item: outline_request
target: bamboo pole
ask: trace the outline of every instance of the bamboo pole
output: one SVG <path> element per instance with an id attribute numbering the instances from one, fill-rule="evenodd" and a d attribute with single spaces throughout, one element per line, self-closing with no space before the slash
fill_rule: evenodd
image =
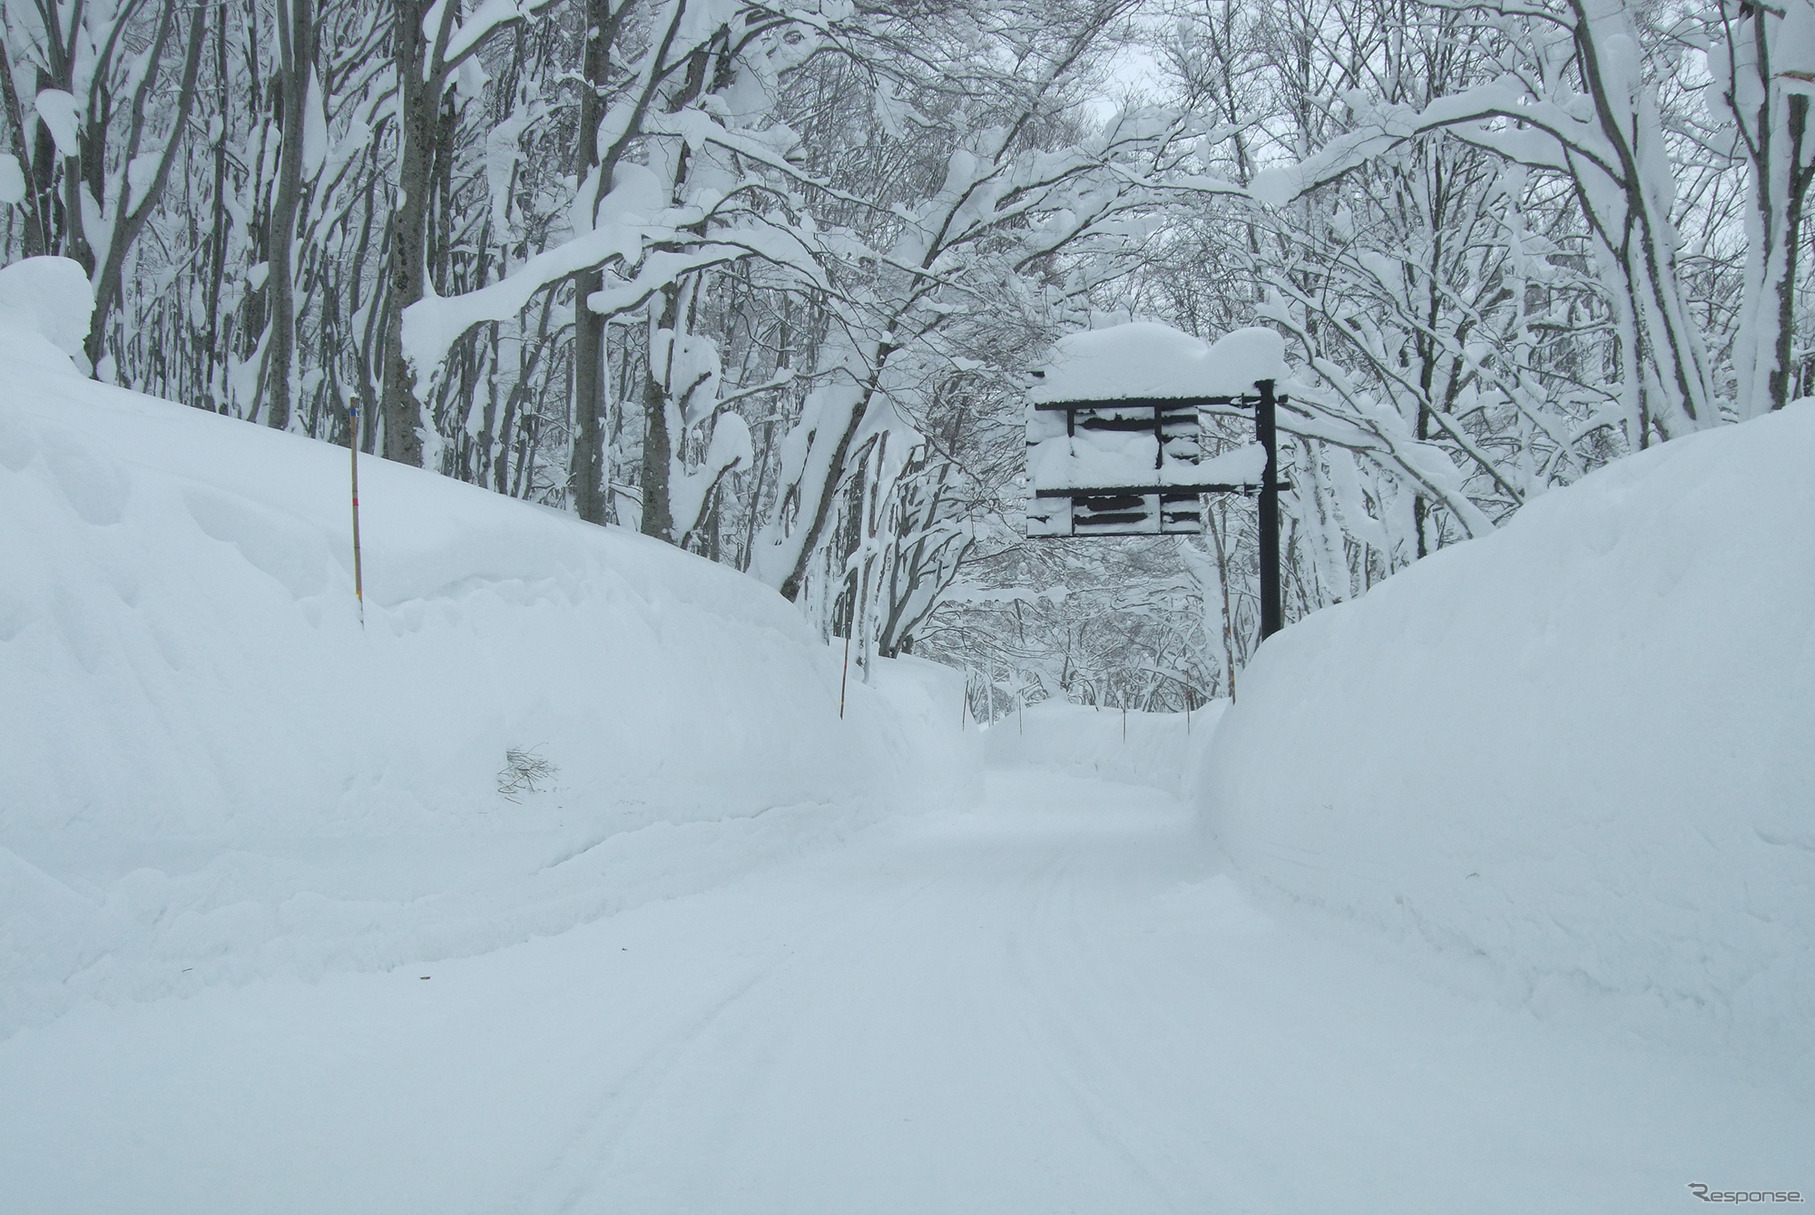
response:
<path id="1" fill-rule="evenodd" d="M 349 405 L 350 435 L 352 524 L 352 533 L 355 585 L 360 625 L 364 626 L 362 561 L 360 531 L 358 487 L 359 421 L 359 405 L 355 402 Z"/>
<path id="2" fill-rule="evenodd" d="M 847 691 L 851 640 L 855 624 L 857 586 L 852 584 L 844 641 L 843 668 L 841 674 L 840 707 L 840 719 L 844 719 Z M 834 602 L 834 614 L 837 607 Z"/>
<path id="3" fill-rule="evenodd" d="M 851 638 L 851 628 L 847 624 L 847 631 L 844 641 L 844 663 L 841 678 L 840 711 L 839 715 L 841 720 L 845 717 L 846 693 L 847 689 Z"/>

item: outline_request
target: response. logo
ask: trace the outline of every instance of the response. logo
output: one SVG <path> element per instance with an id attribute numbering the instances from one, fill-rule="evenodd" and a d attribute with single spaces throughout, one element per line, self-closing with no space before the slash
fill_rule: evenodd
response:
<path id="1" fill-rule="evenodd" d="M 1800 1203 L 1804 1201 L 1802 1194 L 1795 1190 L 1744 1190 L 1724 1191 L 1714 1190 L 1702 1183 L 1689 1183 L 1688 1187 L 1695 1197 L 1705 1202 L 1738 1203 L 1766 1203 L 1781 1202 Z"/>

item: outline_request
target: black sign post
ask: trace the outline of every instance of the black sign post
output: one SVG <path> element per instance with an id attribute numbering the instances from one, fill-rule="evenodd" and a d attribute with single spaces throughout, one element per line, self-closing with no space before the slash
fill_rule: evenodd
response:
<path id="1" fill-rule="evenodd" d="M 1260 491 L 1258 517 L 1260 606 L 1260 633 L 1262 641 L 1283 628 L 1279 539 L 1279 514 L 1275 382 L 1269 379 L 1257 381 L 1256 430 L 1258 439 L 1265 449 L 1266 461 Z"/>

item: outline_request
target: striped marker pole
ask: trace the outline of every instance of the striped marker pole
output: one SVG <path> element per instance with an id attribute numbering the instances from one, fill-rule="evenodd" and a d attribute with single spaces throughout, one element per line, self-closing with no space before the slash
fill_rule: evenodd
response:
<path id="1" fill-rule="evenodd" d="M 358 481 L 359 419 L 359 405 L 355 402 L 349 405 L 351 470 L 352 532 L 355 586 L 360 625 L 364 626 L 362 564 L 360 536 Z"/>

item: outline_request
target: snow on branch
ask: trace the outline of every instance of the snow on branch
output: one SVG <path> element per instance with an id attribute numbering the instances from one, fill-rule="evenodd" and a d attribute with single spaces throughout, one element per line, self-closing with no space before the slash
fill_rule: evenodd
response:
<path id="1" fill-rule="evenodd" d="M 534 256 L 506 278 L 472 292 L 446 297 L 428 295 L 403 310 L 402 337 L 405 352 L 420 382 L 438 368 L 455 342 L 474 326 L 490 321 L 503 321 L 517 314 L 536 293 L 580 271 L 614 260 L 635 261 L 642 253 L 645 228 L 640 212 L 661 200 L 649 188 L 660 186 L 645 172 L 627 174 L 601 207 L 607 220 L 593 230 Z"/>
<path id="2" fill-rule="evenodd" d="M 1595 122 L 1572 114 L 1560 104 L 1532 97 L 1521 88 L 1497 81 L 1436 99 L 1423 109 L 1375 104 L 1357 95 L 1349 99 L 1350 106 L 1365 117 L 1355 128 L 1336 137 L 1312 155 L 1294 164 L 1270 167 L 1256 174 L 1247 192 L 1255 201 L 1276 208 L 1342 177 L 1409 140 L 1442 130 L 1529 167 L 1568 171 L 1571 161 L 1584 161 L 1610 178 L 1620 175 L 1619 156 Z"/>
<path id="3" fill-rule="evenodd" d="M 612 283 L 588 296 L 588 305 L 593 311 L 614 316 L 638 307 L 657 293 L 695 272 L 752 258 L 795 272 L 803 284 L 828 291 L 832 290 L 823 270 L 796 233 L 759 223 L 714 233 L 711 240 L 689 244 L 684 250 L 658 250 L 647 255 L 633 278 Z"/>
<path id="4" fill-rule="evenodd" d="M 457 67 L 477 50 L 487 36 L 506 26 L 534 16 L 552 4 L 554 0 L 481 0 L 480 4 L 451 30 L 442 58 L 444 67 L 448 69 Z M 440 0 L 425 13 L 423 24 L 425 36 L 432 41 L 441 23 L 443 6 L 456 0 Z"/>

